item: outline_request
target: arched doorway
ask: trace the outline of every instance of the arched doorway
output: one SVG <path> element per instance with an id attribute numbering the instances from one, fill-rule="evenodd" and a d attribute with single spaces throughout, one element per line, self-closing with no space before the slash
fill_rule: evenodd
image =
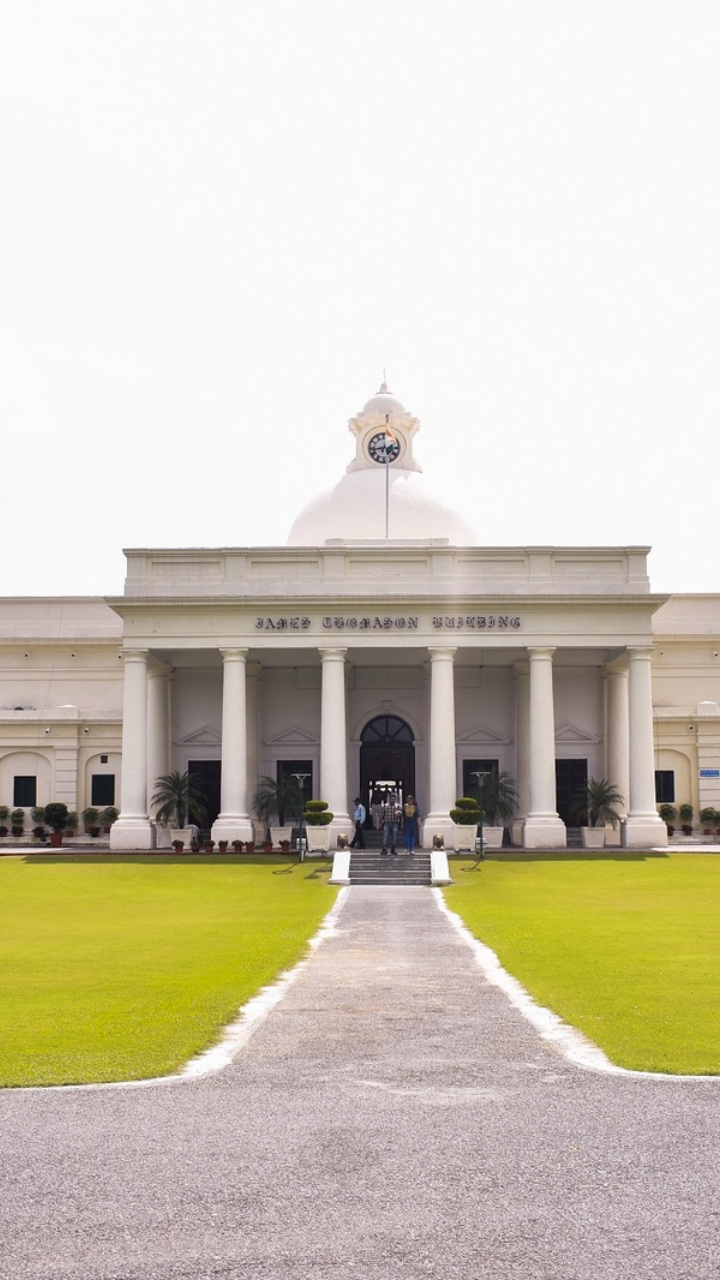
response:
<path id="1" fill-rule="evenodd" d="M 360 759 L 360 795 L 368 811 L 367 826 L 372 826 L 370 811 L 373 793 L 377 790 L 384 792 L 390 789 L 396 790 L 401 802 L 407 794 L 415 794 L 415 761 L 414 738 L 412 730 L 406 722 L 397 716 L 385 714 L 375 717 L 367 723 L 361 734 Z"/>

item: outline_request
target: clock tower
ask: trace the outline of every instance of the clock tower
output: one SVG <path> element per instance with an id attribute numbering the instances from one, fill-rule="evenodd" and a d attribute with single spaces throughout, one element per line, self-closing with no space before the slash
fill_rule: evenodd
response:
<path id="1" fill-rule="evenodd" d="M 356 439 L 356 456 L 346 469 L 347 473 L 363 470 L 376 470 L 378 466 L 391 465 L 403 471 L 420 473 L 422 469 L 413 456 L 413 438 L 420 426 L 418 419 L 409 414 L 399 400 L 394 397 L 383 380 L 379 390 L 366 404 L 358 414 L 349 420 L 349 429 Z"/>

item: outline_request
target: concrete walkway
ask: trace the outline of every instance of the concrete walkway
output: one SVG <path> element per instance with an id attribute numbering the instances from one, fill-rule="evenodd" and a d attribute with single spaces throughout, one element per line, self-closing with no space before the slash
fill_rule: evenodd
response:
<path id="1" fill-rule="evenodd" d="M 598 1074 L 569 1064 L 485 981 L 469 949 L 424 889 L 349 889 L 335 933 L 317 949 L 287 995 L 223 1073 L 201 1080 L 135 1089 L 6 1092 L 0 1095 L 0 1277 L 4 1280 L 347 1280 L 514 1278 L 701 1280 L 720 1277 L 720 1083 L 668 1081 Z"/>

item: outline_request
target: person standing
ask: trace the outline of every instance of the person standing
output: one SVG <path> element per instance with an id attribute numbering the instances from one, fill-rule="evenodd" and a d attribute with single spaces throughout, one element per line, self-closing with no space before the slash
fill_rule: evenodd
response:
<path id="1" fill-rule="evenodd" d="M 383 843 L 381 851 L 381 856 L 388 856 L 388 847 L 391 854 L 396 855 L 396 848 L 398 828 L 402 818 L 402 810 L 398 803 L 397 794 L 391 791 L 381 809 L 382 837 Z"/>
<path id="2" fill-rule="evenodd" d="M 418 807 L 413 797 L 409 794 L 403 807 L 402 831 L 406 850 L 408 854 L 413 855 L 418 836 L 418 822 L 420 815 Z"/>
<path id="3" fill-rule="evenodd" d="M 350 848 L 365 849 L 364 831 L 363 830 L 367 815 L 365 806 L 361 802 L 360 797 L 356 797 L 353 817 L 355 824 L 355 834 L 353 839 L 350 844 Z"/>
<path id="4" fill-rule="evenodd" d="M 376 831 L 381 830 L 381 820 L 380 816 L 383 804 L 383 797 L 379 790 L 374 790 L 372 794 L 371 803 L 371 810 L 373 826 Z"/>

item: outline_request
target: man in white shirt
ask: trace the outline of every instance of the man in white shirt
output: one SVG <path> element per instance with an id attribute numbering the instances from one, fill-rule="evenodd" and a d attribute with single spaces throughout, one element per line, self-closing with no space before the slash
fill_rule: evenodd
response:
<path id="1" fill-rule="evenodd" d="M 353 817 L 355 824 L 355 834 L 349 848 L 365 849 L 365 843 L 363 830 L 366 819 L 366 808 L 361 802 L 360 798 L 356 797 Z"/>

